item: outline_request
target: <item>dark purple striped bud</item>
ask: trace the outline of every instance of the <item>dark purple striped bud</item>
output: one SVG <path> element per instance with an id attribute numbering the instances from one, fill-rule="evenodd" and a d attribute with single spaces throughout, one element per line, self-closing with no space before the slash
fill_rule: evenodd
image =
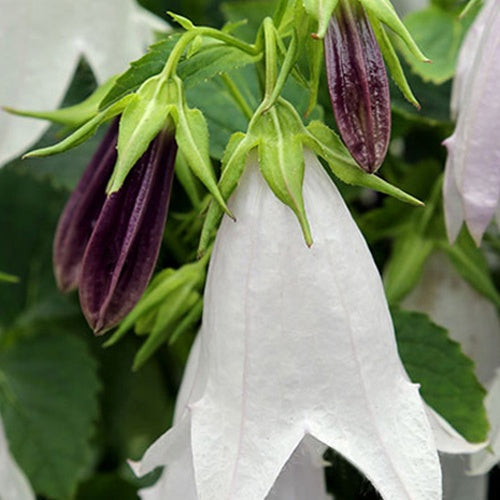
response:
<path id="1" fill-rule="evenodd" d="M 130 312 L 143 293 L 152 275 L 161 244 L 171 190 L 177 146 L 173 135 L 163 132 L 156 137 L 131 171 L 120 189 L 107 197 L 105 201 L 85 251 L 80 277 L 79 290 L 81 307 L 88 322 L 96 334 L 100 334 L 113 327 Z"/>
<path id="2" fill-rule="evenodd" d="M 340 0 L 332 17 L 324 40 L 327 77 L 330 96 L 338 128 L 343 140 L 354 159 L 366 172 L 373 173 L 378 169 L 385 158 L 390 138 L 391 116 L 389 89 L 387 75 L 382 55 L 366 14 L 359 0 Z"/>
<path id="3" fill-rule="evenodd" d="M 76 188 L 70 197 L 59 219 L 53 246 L 53 263 L 56 282 L 61 291 L 66 292 L 77 288 L 79 281 L 81 265 L 86 246 L 89 240 L 106 198 L 105 190 L 115 164 L 117 156 L 116 148 L 118 133 L 118 120 L 114 120 L 101 144 L 84 172 L 82 177 Z"/>

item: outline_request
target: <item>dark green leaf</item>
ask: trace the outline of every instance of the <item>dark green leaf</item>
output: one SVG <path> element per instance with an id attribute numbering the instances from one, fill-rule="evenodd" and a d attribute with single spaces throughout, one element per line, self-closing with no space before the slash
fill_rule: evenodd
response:
<path id="1" fill-rule="evenodd" d="M 450 339 L 445 329 L 435 324 L 424 314 L 399 310 L 393 310 L 393 317 L 400 356 L 412 381 L 421 384 L 420 392 L 425 401 L 457 431 L 470 442 L 484 442 L 487 438 L 489 426 L 484 405 L 485 390 L 478 381 L 475 375 L 473 362 L 463 353 L 459 344 Z"/>
<path id="2" fill-rule="evenodd" d="M 97 393 L 99 387 L 95 362 L 87 351 L 85 343 L 76 338 L 61 334 L 41 334 L 35 337 L 20 338 L 16 343 L 0 352 L 0 409 L 14 457 L 25 472 L 37 493 L 56 499 L 68 499 L 72 497 L 79 481 L 91 462 L 89 440 L 93 432 L 97 411 Z"/>

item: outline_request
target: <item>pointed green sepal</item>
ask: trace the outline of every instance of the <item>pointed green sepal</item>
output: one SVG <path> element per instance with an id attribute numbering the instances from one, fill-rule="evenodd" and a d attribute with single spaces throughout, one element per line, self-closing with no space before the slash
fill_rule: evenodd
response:
<path id="1" fill-rule="evenodd" d="M 330 19 L 334 10 L 338 3 L 338 0 L 303 0 L 303 4 L 306 11 L 313 18 L 318 21 L 318 27 L 316 35 L 317 38 L 324 38 L 327 30 Z"/>
<path id="2" fill-rule="evenodd" d="M 18 276 L 13 275 L 0 271 L 0 282 L 13 283 L 18 283 L 20 280 Z"/>
<path id="3" fill-rule="evenodd" d="M 285 204 L 293 210 L 299 222 L 307 245 L 311 246 L 313 242 L 310 228 L 305 211 L 302 189 L 305 165 L 302 144 L 300 138 L 304 131 L 304 127 L 300 118 L 289 104 L 282 100 L 252 123 L 250 134 L 259 137 L 259 167 L 267 183 L 277 197 Z"/>
<path id="4" fill-rule="evenodd" d="M 408 83 L 398 57 L 390 39 L 386 32 L 381 25 L 380 21 L 372 14 L 368 12 L 368 17 L 382 54 L 390 73 L 391 77 L 407 100 L 418 109 L 420 109 L 420 105 L 413 93 Z"/>
<path id="5" fill-rule="evenodd" d="M 187 18 L 181 15 L 176 14 L 168 10 L 167 14 L 176 22 L 183 28 L 187 31 L 191 30 L 195 28 L 195 25 Z"/>
<path id="6" fill-rule="evenodd" d="M 334 132 L 321 122 L 317 121 L 312 121 L 307 128 L 307 132 L 303 138 L 304 143 L 327 162 L 331 170 L 339 179 L 348 184 L 360 186 L 372 189 L 391 196 L 406 203 L 417 206 L 423 206 L 422 202 L 414 197 L 373 174 L 369 174 L 360 169 L 348 153 L 340 139 Z"/>
<path id="7" fill-rule="evenodd" d="M 61 153 L 77 146 L 85 141 L 93 135 L 101 124 L 122 113 L 125 108 L 136 100 L 136 96 L 132 94 L 124 97 L 101 112 L 85 123 L 70 135 L 58 143 L 51 146 L 34 150 L 29 152 L 23 156 L 23 158 L 38 157 L 43 157 Z"/>
<path id="8" fill-rule="evenodd" d="M 183 154 L 192 170 L 229 216 L 233 218 L 218 188 L 211 162 L 209 152 L 209 138 L 208 127 L 203 113 L 197 109 L 189 109 L 186 103 L 182 87 L 182 82 L 179 78 L 174 77 L 177 89 L 177 104 L 172 112 L 176 127 L 175 137 L 179 149 Z"/>
<path id="9" fill-rule="evenodd" d="M 8 112 L 15 115 L 34 118 L 41 119 L 64 125 L 70 128 L 77 128 L 97 115 L 100 103 L 114 85 L 119 75 L 115 75 L 100 86 L 88 97 L 81 102 L 75 105 L 51 111 L 36 111 L 22 110 L 6 107 L 2 108 Z"/>
<path id="10" fill-rule="evenodd" d="M 178 324 L 191 312 L 196 303 L 200 301 L 201 297 L 199 293 L 193 292 L 189 286 L 184 286 L 171 296 L 168 301 L 159 308 L 153 328 L 145 341 L 138 351 L 134 359 L 132 370 L 136 371 L 143 365 L 166 340 L 170 338 L 177 328 Z"/>
<path id="11" fill-rule="evenodd" d="M 194 175 L 188 164 L 184 154 L 179 150 L 176 157 L 175 174 L 177 179 L 184 189 L 191 203 L 195 209 L 201 206 L 202 200 L 200 194 L 200 185 L 198 180 Z"/>
<path id="12" fill-rule="evenodd" d="M 194 263 L 185 265 L 178 270 L 166 269 L 159 273 L 152 281 L 144 294 L 132 311 L 129 313 L 121 323 L 119 327 L 104 345 L 104 347 L 108 347 L 114 344 L 124 336 L 126 332 L 132 328 L 135 324 L 152 313 L 156 314 L 161 304 L 167 301 L 176 294 L 179 288 L 189 286 L 191 289 L 202 285 L 205 275 L 205 262 L 198 261 Z M 147 321 L 148 326 L 154 325 L 154 321 Z M 144 334 L 145 328 L 140 328 Z"/>
<path id="13" fill-rule="evenodd" d="M 255 146 L 257 141 L 241 132 L 236 132 L 231 137 L 226 147 L 222 160 L 222 171 L 219 183 L 219 189 L 225 200 L 228 200 L 235 189 L 244 170 L 246 160 L 248 152 Z M 204 255 L 214 238 L 223 215 L 223 211 L 218 203 L 212 201 L 209 206 L 203 226 L 198 249 L 198 256 Z"/>
<path id="14" fill-rule="evenodd" d="M 370 13 L 386 25 L 400 37 L 414 56 L 419 60 L 423 62 L 430 62 L 430 60 L 422 53 L 409 32 L 397 14 L 390 0 L 359 0 L 369 13 Z"/>
<path id="15" fill-rule="evenodd" d="M 118 159 L 107 189 L 108 194 L 118 191 L 122 185 L 129 172 L 146 150 L 151 142 L 166 125 L 168 116 L 172 108 L 169 104 L 173 93 L 175 93 L 175 87 L 172 82 L 158 76 L 147 79 L 135 94 L 136 98 L 125 109 L 120 120 L 118 143 L 117 147 L 118 153 Z"/>

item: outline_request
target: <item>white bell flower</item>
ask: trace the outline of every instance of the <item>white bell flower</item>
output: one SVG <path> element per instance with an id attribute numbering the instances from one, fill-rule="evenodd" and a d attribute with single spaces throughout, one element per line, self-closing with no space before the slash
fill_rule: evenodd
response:
<path id="1" fill-rule="evenodd" d="M 444 455 L 441 458 L 443 469 L 444 500 L 479 500 L 487 498 L 487 472 L 500 460 L 500 377 L 497 373 L 497 369 L 500 365 L 500 318 L 494 305 L 465 282 L 443 254 L 436 252 L 427 261 L 419 283 L 401 304 L 405 309 L 423 311 L 437 324 L 446 328 L 452 338 L 460 343 L 464 351 L 475 363 L 477 378 L 489 389 L 485 404 L 491 425 L 489 449 L 479 451 L 469 457 Z"/>
<path id="2" fill-rule="evenodd" d="M 303 196 L 315 243 L 309 249 L 305 244 L 294 214 L 274 196 L 262 177 L 253 156 L 229 205 L 238 222 L 223 220 L 214 247 L 205 290 L 203 323 L 199 341 L 199 358 L 197 370 L 187 367 L 189 395 L 181 394 L 181 398 L 190 402 L 171 429 L 157 440 L 135 469 L 141 474 L 166 464 L 164 475 L 180 485 L 180 469 L 195 479 L 190 491 L 199 500 L 256 500 L 266 498 L 291 456 L 311 438 L 336 450 L 365 474 L 385 500 L 437 500 L 441 498 L 441 476 L 435 441 L 417 385 L 410 382 L 399 358 L 391 320 L 380 277 L 366 244 L 337 190 L 314 155 L 306 151 Z"/>
<path id="3" fill-rule="evenodd" d="M 451 106 L 457 120 L 455 131 L 445 142 L 448 152 L 443 190 L 445 217 L 449 239 L 454 242 L 464 221 L 477 244 L 480 244 L 483 234 L 494 215 L 500 220 L 500 142 L 498 138 L 498 130 L 500 126 L 500 101 L 498 97 L 500 90 L 500 11 L 497 0 L 486 0 L 484 6 L 469 31 L 460 51 L 454 83 Z"/>
<path id="4" fill-rule="evenodd" d="M 126 70 L 129 62 L 141 56 L 153 39 L 153 29 L 166 30 L 167 24 L 138 5 L 135 0 L 88 0 L 84 1 L 52 0 L 0 0 L 0 59 L 2 63 L 2 82 L 0 86 L 0 105 L 18 109 L 41 110 L 50 110 L 58 107 L 70 83 L 80 58 L 85 56 L 100 84 L 113 75 Z M 48 126 L 45 122 L 13 116 L 6 113 L 0 113 L 0 166 L 16 157 L 34 144 Z"/>

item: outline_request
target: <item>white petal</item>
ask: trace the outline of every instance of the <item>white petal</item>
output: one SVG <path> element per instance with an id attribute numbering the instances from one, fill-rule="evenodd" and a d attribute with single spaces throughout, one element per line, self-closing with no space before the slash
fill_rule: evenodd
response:
<path id="1" fill-rule="evenodd" d="M 459 342 L 467 355 L 476 362 L 476 373 L 480 381 L 485 385 L 489 383 L 494 375 L 496 369 L 500 364 L 500 320 L 495 306 L 475 290 L 462 278 L 443 254 L 436 252 L 426 262 L 420 281 L 413 291 L 403 300 L 402 305 L 406 309 L 426 312 L 435 323 L 447 329 L 451 338 Z"/>
<path id="2" fill-rule="evenodd" d="M 449 241 L 454 242 L 458 236 L 464 220 L 464 213 L 461 195 L 457 187 L 458 178 L 462 175 L 454 170 L 459 167 L 454 161 L 453 141 L 456 139 L 452 136 L 444 142 L 448 149 L 448 154 L 445 169 L 443 188 L 444 211 L 447 233 Z"/>
<path id="3" fill-rule="evenodd" d="M 277 200 L 264 182 L 254 160 L 247 168 L 230 206 L 239 222 L 223 221 L 214 249 L 207 282 L 203 323 L 202 352 L 208 362 L 208 382 L 202 399 L 192 405 L 192 446 L 198 492 L 201 500 L 265 497 L 286 462 L 304 436 L 310 434 L 342 454 L 365 474 L 385 498 L 440 499 L 440 471 L 432 434 L 417 387 L 409 383 L 398 356 L 391 321 L 379 275 L 364 241 L 335 187 L 314 156 L 307 154 L 304 196 L 315 243 L 310 250 L 305 246 L 298 223 L 290 210 Z"/>
<path id="4" fill-rule="evenodd" d="M 488 478 L 486 475 L 476 476 L 471 476 L 466 473 L 468 461 L 462 456 L 442 454 L 440 457 L 443 474 L 443 500 L 487 500 L 487 492 Z"/>
<path id="5" fill-rule="evenodd" d="M 490 446 L 491 450 L 484 450 L 472 456 L 470 462 L 470 474 L 485 474 L 500 461 L 500 370 L 498 370 L 489 388 L 485 403 L 489 419 L 491 424 L 490 437 Z"/>
<path id="6" fill-rule="evenodd" d="M 0 498 L 3 500 L 34 500 L 35 496 L 24 474 L 18 466 L 10 453 L 1 418 L 0 419 Z"/>
<path id="7" fill-rule="evenodd" d="M 326 489 L 323 464 L 317 459 L 321 457 L 326 447 L 317 442 L 311 436 L 306 436 L 294 452 L 278 477 L 266 500 L 303 500 L 307 499 L 322 500 L 332 500 L 332 496 L 326 493 Z"/>
<path id="8" fill-rule="evenodd" d="M 32 110 L 51 109 L 58 107 L 70 82 L 79 59 L 84 55 L 95 72 L 98 80 L 102 82 L 110 76 L 127 68 L 127 64 L 141 55 L 152 40 L 151 23 L 152 15 L 148 15 L 132 0 L 88 0 L 84 2 L 61 0 L 0 0 L 0 59 L 2 63 L 2 84 L 0 88 L 0 105 Z M 36 141 L 47 127 L 45 122 L 0 113 L 0 165 L 18 156 Z M 163 23 L 159 20 L 155 27 L 159 28 Z"/>
<path id="9" fill-rule="evenodd" d="M 500 89 L 500 10 L 493 0 L 485 4 L 482 14 L 474 24 L 474 30 L 479 30 L 479 34 L 474 31 L 462 49 L 465 53 L 464 58 L 473 62 L 461 68 L 463 72 L 458 79 L 458 88 L 454 94 L 454 106 L 458 108 L 458 119 L 453 141 L 448 148 L 453 158 L 447 168 L 452 168 L 457 182 L 457 187 L 462 199 L 466 224 L 478 245 L 485 230 L 495 213 L 500 197 L 500 143 L 498 139 L 498 128 L 500 124 L 500 101 L 497 97 Z"/>
<path id="10" fill-rule="evenodd" d="M 439 451 L 450 454 L 471 454 L 483 449 L 489 444 L 488 441 L 481 443 L 470 443 L 453 428 L 449 423 L 430 407 L 427 407 L 427 412 L 431 426 L 432 427 L 437 447 Z"/>
<path id="11" fill-rule="evenodd" d="M 151 487 L 140 491 L 141 500 L 161 500 L 168 499 L 197 500 L 193 464 L 190 449 L 190 434 L 185 434 L 186 445 L 180 453 L 171 440 L 167 440 L 167 433 L 154 444 L 147 452 L 141 464 L 137 464 L 132 467 L 138 475 L 149 471 L 158 466 L 169 464 L 156 484 Z M 328 500 L 332 498 L 326 492 L 323 463 L 321 457 L 325 450 L 325 446 L 318 443 L 312 438 L 305 437 L 281 472 L 269 495 L 267 500 L 302 500 L 309 498 L 316 500 Z M 200 336 L 197 336 L 191 350 L 177 400 L 174 422 L 179 422 L 183 418 L 189 421 L 189 416 L 183 417 L 185 411 L 191 401 L 198 399 L 197 393 L 194 389 L 197 380 L 204 380 L 205 376 L 199 371 L 198 366 L 200 359 Z M 168 457 L 177 456 L 176 460 L 172 462 Z"/>

